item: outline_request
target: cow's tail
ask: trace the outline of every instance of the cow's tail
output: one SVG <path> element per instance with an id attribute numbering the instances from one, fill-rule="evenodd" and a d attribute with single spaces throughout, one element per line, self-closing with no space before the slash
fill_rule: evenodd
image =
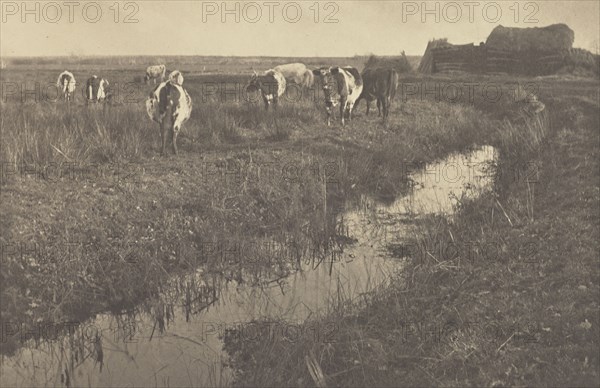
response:
<path id="1" fill-rule="evenodd" d="M 68 81 L 66 85 L 65 84 L 64 79 L 65 81 L 66 73 L 64 72 L 62 73 L 61 73 L 57 81 L 57 86 L 63 93 L 67 91 L 65 90 L 68 90 L 68 85 L 70 84 L 70 80 Z"/>
<path id="2" fill-rule="evenodd" d="M 171 97 L 169 95 L 168 97 L 168 101 L 166 105 L 166 109 L 162 120 L 162 129 L 164 130 L 168 130 L 172 129 L 175 122 L 174 111 L 175 113 L 175 108 L 174 103 Z"/>

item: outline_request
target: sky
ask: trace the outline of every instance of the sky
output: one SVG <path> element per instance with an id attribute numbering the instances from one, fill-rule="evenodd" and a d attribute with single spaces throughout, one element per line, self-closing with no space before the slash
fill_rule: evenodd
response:
<path id="1" fill-rule="evenodd" d="M 600 1 L 461 1 L 271 1 L 139 1 L 57 1 L 25 2 L 0 0 L 0 55 L 4 57 L 17 56 L 103 55 L 188 55 L 285 56 L 309 57 L 314 56 L 397 55 L 403 50 L 409 55 L 422 55 L 429 39 L 446 37 L 451 43 L 460 44 L 484 41 L 495 26 L 540 27 L 556 23 L 566 23 L 575 33 L 575 45 L 596 52 L 600 46 Z"/>

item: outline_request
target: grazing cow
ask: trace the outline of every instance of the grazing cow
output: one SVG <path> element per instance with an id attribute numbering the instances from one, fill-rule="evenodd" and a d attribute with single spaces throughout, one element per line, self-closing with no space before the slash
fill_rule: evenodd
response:
<path id="1" fill-rule="evenodd" d="M 105 78 L 100 78 L 96 75 L 94 75 L 88 79 L 86 85 L 86 103 L 94 103 L 103 102 L 110 97 L 108 90 L 109 83 Z"/>
<path id="2" fill-rule="evenodd" d="M 74 94 L 75 89 L 76 85 L 76 80 L 71 72 L 64 70 L 59 76 L 57 82 L 57 86 L 61 92 L 63 96 L 64 100 L 69 101 L 71 100 Z"/>
<path id="3" fill-rule="evenodd" d="M 166 70 L 166 66 L 164 65 L 153 65 L 155 66 L 151 66 L 147 67 L 146 74 L 144 78 L 144 83 L 149 83 L 147 82 L 152 78 L 155 85 L 158 78 L 160 83 L 165 79 Z"/>
<path id="4" fill-rule="evenodd" d="M 248 86 L 248 91 L 260 90 L 265 105 L 265 109 L 268 110 L 268 107 L 272 104 L 275 110 L 277 106 L 278 100 L 284 93 L 286 89 L 286 80 L 282 73 L 276 70 L 273 69 L 265 71 L 264 75 L 259 75 L 255 72 Z"/>
<path id="5" fill-rule="evenodd" d="M 162 142 L 161 155 L 165 154 L 167 138 L 171 136 L 174 155 L 178 153 L 176 142 L 178 134 L 182 126 L 190 117 L 192 109 L 192 101 L 190 96 L 181 84 L 169 80 L 158 84 L 150 94 L 146 102 L 147 113 L 152 120 L 160 124 L 161 136 Z"/>
<path id="6" fill-rule="evenodd" d="M 356 101 L 357 105 L 359 101 L 364 98 L 366 100 L 367 108 L 366 114 L 369 114 L 371 100 L 372 101 L 376 98 L 379 115 L 381 115 L 381 109 L 383 109 L 383 121 L 387 120 L 391 103 L 395 95 L 397 89 L 399 77 L 397 72 L 391 68 L 366 68 L 362 74 L 363 84 L 364 84 L 362 93 Z"/>
<path id="7" fill-rule="evenodd" d="M 274 69 L 282 74 L 288 83 L 294 83 L 305 88 L 312 88 L 314 81 L 314 77 L 313 72 L 309 69 L 304 64 L 300 63 L 292 63 L 274 67 Z"/>
<path id="8" fill-rule="evenodd" d="M 361 75 L 356 68 L 349 67 L 338 67 L 322 68 L 313 70 L 314 75 L 318 77 L 322 85 L 325 97 L 325 102 L 327 113 L 327 124 L 330 126 L 334 107 L 339 103 L 340 107 L 341 120 L 343 127 L 345 124 L 345 117 L 347 112 L 348 121 L 351 121 L 351 112 L 356 101 L 361 94 L 363 89 L 363 83 Z"/>

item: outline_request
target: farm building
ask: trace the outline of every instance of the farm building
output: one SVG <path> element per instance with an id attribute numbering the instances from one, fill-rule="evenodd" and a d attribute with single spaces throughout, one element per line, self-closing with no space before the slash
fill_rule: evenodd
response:
<path id="1" fill-rule="evenodd" d="M 598 75 L 598 58 L 586 50 L 578 49 L 573 49 L 574 33 L 566 24 L 557 24 L 539 28 L 517 28 L 498 26 L 491 33 L 485 42 L 479 44 L 453 45 L 444 40 L 434 40 L 429 42 L 418 70 L 423 73 L 432 73 L 454 71 L 488 74 L 501 73 L 530 75 L 532 76 L 554 74 L 566 68 L 582 67 Z"/>

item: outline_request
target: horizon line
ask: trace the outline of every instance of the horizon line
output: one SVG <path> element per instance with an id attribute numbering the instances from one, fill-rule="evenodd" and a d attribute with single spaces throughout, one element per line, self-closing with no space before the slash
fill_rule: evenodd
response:
<path id="1" fill-rule="evenodd" d="M 357 54 L 346 56 L 341 56 L 337 55 L 331 56 L 321 56 L 323 55 L 307 56 L 279 55 L 241 55 L 209 54 L 75 54 L 53 55 L 0 55 L 0 58 L 19 58 L 79 58 L 77 57 L 88 58 L 115 57 L 127 58 L 125 57 L 224 57 L 247 58 L 331 58 L 342 58 L 363 57 L 367 57 L 372 55 L 382 57 L 399 57 L 403 54 L 381 54 L 367 53 L 365 54 Z M 407 56 L 422 56 L 422 54 L 404 54 Z"/>

